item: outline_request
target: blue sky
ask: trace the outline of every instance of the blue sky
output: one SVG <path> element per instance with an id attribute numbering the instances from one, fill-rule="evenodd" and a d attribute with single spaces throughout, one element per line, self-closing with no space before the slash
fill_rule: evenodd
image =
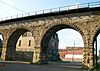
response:
<path id="1" fill-rule="evenodd" d="M 21 14 L 25 12 L 33 12 L 34 11 L 46 9 L 59 7 L 71 5 L 85 3 L 99 1 L 97 0 L 0 0 L 0 17 L 9 16 L 16 15 L 17 14 Z M 19 9 L 25 11 L 23 12 L 19 11 L 11 7 L 12 6 L 13 6 Z M 4 3 L 4 2 L 10 5 L 11 6 L 9 6 L 5 4 Z"/>
<path id="2" fill-rule="evenodd" d="M 98 1 L 100 0 L 0 0 L 0 18 L 8 16 L 12 16 L 14 15 L 26 13 L 40 10 L 53 8 L 65 6 L 77 4 L 92 2 Z M 81 37 L 80 33 L 79 33 L 74 30 L 72 32 L 72 29 L 67 29 L 65 30 L 61 30 L 58 32 L 60 40 L 60 46 L 59 44 L 60 49 L 61 47 L 65 48 L 67 46 L 74 46 L 74 40 L 75 42 L 75 46 L 84 46 L 83 43 L 82 37 Z M 98 35 L 98 42 L 100 42 L 99 40 L 100 38 Z M 63 41 L 66 40 L 68 41 Z M 72 39 L 73 37 L 73 41 Z"/>

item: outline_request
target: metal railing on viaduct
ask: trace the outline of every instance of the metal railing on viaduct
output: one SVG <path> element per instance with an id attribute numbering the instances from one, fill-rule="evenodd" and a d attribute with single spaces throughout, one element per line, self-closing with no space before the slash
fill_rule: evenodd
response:
<path id="1" fill-rule="evenodd" d="M 55 8 L 42 10 L 32 12 L 28 13 L 20 14 L 12 16 L 4 17 L 5 18 L 0 18 L 0 21 L 4 21 L 12 19 L 20 18 L 29 16 L 33 16 L 37 15 L 50 13 L 59 12 L 72 10 L 77 9 L 85 8 L 89 8 L 100 7 L 100 1 L 96 1 L 98 2 L 92 2 L 88 3 L 78 4 L 66 6 Z"/>

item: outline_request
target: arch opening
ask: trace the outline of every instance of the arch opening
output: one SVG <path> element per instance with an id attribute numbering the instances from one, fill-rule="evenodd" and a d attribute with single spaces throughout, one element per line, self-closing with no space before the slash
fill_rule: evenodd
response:
<path id="1" fill-rule="evenodd" d="M 0 58 L 1 58 L 3 45 L 3 36 L 4 35 L 0 34 Z"/>
<path id="2" fill-rule="evenodd" d="M 47 58 L 42 58 L 47 60 L 47 62 L 77 62 L 77 61 L 75 61 L 75 57 L 77 56 L 78 58 L 80 55 L 75 55 L 75 51 L 76 53 L 80 53 L 81 54 L 82 58 L 80 58 L 80 61 L 78 61 L 79 62 L 83 63 L 82 62 L 83 54 L 82 56 L 83 52 L 83 49 L 84 45 L 83 40 L 81 34 L 80 37 L 81 35 L 82 46 L 78 47 L 80 46 L 76 47 L 78 46 L 73 46 L 73 43 L 72 46 L 68 46 L 68 48 L 65 42 L 64 45 L 66 45 L 63 49 L 63 45 L 61 49 L 60 42 L 61 42 L 59 38 L 59 33 L 59 31 L 64 30 L 69 30 L 74 31 L 72 30 L 77 31 L 76 29 L 68 25 L 61 24 L 63 25 L 58 25 L 54 26 L 47 31 L 44 36 L 41 42 L 41 47 L 42 51 L 41 49 L 41 54 L 45 56 L 42 56 Z M 66 37 L 62 36 L 64 35 L 60 36 L 61 37 L 65 38 L 62 40 L 68 42 L 71 42 L 64 39 L 68 36 L 67 35 L 65 32 L 64 34 L 66 34 Z M 69 55 L 68 56 L 68 51 L 70 54 L 70 52 L 73 54 Z M 76 36 L 73 34 L 72 38 L 73 38 Z M 81 51 L 76 51 L 76 50 L 80 50 Z M 69 59 L 68 61 L 68 57 L 70 57 Z M 81 33 L 76 32 L 79 34 Z M 74 55 L 74 59 L 73 57 Z M 74 48 L 75 47 L 77 48 Z M 80 48 L 81 47 L 83 48 Z"/>
<path id="3" fill-rule="evenodd" d="M 94 49 L 93 47 L 94 53 L 93 51 L 94 57 L 94 63 L 95 65 L 100 64 L 100 43 L 99 45 L 100 41 L 100 29 L 98 30 L 97 31 L 94 37 L 93 41 L 93 45 Z"/>
<path id="4" fill-rule="evenodd" d="M 6 56 L 6 60 L 13 61 L 11 60 L 15 61 L 19 61 L 32 62 L 34 47 L 34 43 L 35 43 L 34 41 L 34 37 L 33 37 L 31 32 L 30 31 L 26 29 L 21 28 L 16 30 L 11 34 L 11 35 L 8 40 L 7 47 Z"/>

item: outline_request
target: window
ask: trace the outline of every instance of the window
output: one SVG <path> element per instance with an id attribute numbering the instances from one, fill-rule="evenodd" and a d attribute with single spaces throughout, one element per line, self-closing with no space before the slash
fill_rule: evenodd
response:
<path id="1" fill-rule="evenodd" d="M 21 46 L 21 40 L 19 40 L 19 46 Z"/>
<path id="2" fill-rule="evenodd" d="M 31 46 L 31 40 L 29 40 L 29 46 Z"/>

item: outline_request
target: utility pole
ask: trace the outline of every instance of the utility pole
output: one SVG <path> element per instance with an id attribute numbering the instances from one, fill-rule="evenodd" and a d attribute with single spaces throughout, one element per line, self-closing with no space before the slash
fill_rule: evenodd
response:
<path id="1" fill-rule="evenodd" d="M 74 41 L 74 48 L 75 46 L 75 39 Z"/>
<path id="2" fill-rule="evenodd" d="M 74 47 L 72 47 L 73 54 L 72 55 L 72 61 L 74 61 L 74 51 L 75 43 L 75 39 L 74 41 Z"/>
<path id="3" fill-rule="evenodd" d="M 90 61 L 89 63 L 90 57 L 89 59 L 90 55 L 90 29 L 89 28 L 90 28 L 89 26 L 87 32 L 89 33 L 87 33 L 88 37 L 88 48 L 87 53 L 88 51 L 88 60 L 87 61 L 89 65 Z"/>

